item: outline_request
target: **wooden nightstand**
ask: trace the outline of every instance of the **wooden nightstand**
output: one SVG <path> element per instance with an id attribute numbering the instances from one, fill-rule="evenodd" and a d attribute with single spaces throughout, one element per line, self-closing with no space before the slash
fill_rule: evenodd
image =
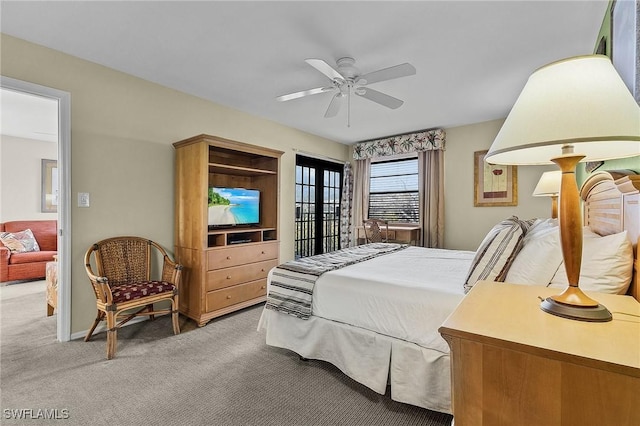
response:
<path id="1" fill-rule="evenodd" d="M 613 312 L 613 321 L 604 323 L 588 323 L 561 318 L 541 311 L 539 298 L 558 293 L 559 289 L 479 281 L 439 330 L 451 348 L 453 412 L 456 426 L 573 425 L 640 425 L 640 309 L 640 305 L 633 297 L 588 293 Z"/>

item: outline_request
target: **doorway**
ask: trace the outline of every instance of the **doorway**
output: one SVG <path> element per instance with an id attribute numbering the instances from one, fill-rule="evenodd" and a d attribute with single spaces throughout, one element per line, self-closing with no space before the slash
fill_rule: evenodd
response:
<path id="1" fill-rule="evenodd" d="M 342 184 L 343 165 L 315 158 L 296 155 L 295 192 L 295 259 L 334 251 L 340 248 L 340 208 Z"/>
<path id="2" fill-rule="evenodd" d="M 70 284 L 71 272 L 71 224 L 70 220 L 71 194 L 71 154 L 70 137 L 71 133 L 70 114 L 70 93 L 59 90 L 7 77 L 0 76 L 0 87 L 3 92 L 7 91 L 40 97 L 51 100 L 57 103 L 57 120 L 58 124 L 57 151 L 57 191 L 58 197 L 57 201 L 58 239 L 58 291 L 56 331 L 58 341 L 69 341 L 71 336 L 71 288 Z"/>

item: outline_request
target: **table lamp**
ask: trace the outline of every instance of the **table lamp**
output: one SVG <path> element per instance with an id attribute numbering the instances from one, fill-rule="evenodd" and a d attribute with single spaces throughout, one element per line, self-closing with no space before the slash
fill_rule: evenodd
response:
<path id="1" fill-rule="evenodd" d="M 532 165 L 556 163 L 562 172 L 560 195 L 559 227 L 562 252 L 569 285 L 561 294 L 551 296 L 542 301 L 541 310 L 562 317 L 577 320 L 602 322 L 612 320 L 611 312 L 579 289 L 579 280 L 582 256 L 582 221 L 579 196 L 575 175 L 576 164 L 581 161 L 596 161 L 640 155 L 640 108 L 621 78 L 615 70 L 609 58 L 603 55 L 590 55 L 569 58 L 543 66 L 531 75 L 485 157 L 487 163 L 509 165 Z"/>
<path id="2" fill-rule="evenodd" d="M 562 172 L 558 170 L 559 171 L 549 171 L 543 173 L 534 190 L 532 195 L 537 197 L 544 196 L 551 197 L 552 203 L 552 209 L 551 218 L 558 218 L 558 198 L 560 190 Z"/>

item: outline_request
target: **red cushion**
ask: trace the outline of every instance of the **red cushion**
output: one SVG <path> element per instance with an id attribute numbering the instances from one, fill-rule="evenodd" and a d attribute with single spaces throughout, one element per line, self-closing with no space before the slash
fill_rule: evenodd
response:
<path id="1" fill-rule="evenodd" d="M 112 294 L 114 303 L 119 303 L 168 292 L 172 292 L 176 287 L 172 284 L 164 281 L 144 281 L 144 282 L 125 284 L 111 287 Z"/>
<path id="2" fill-rule="evenodd" d="M 58 253 L 55 251 L 35 251 L 37 252 L 12 253 L 8 260 L 10 265 L 31 263 L 38 262 L 49 262 L 54 260 L 52 257 Z"/>

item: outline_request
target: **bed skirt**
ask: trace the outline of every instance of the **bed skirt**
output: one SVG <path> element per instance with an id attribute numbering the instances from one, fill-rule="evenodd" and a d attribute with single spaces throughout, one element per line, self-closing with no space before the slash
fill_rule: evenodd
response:
<path id="1" fill-rule="evenodd" d="M 292 350 L 304 358 L 321 360 L 333 364 L 349 377 L 380 394 L 385 394 L 387 385 L 391 385 L 391 398 L 396 401 L 413 405 L 435 411 L 451 414 L 451 386 L 449 354 L 422 347 L 412 343 L 376 333 L 368 330 L 314 316 L 305 321 L 295 317 L 264 308 L 257 330 L 266 329 L 266 345 Z"/>

